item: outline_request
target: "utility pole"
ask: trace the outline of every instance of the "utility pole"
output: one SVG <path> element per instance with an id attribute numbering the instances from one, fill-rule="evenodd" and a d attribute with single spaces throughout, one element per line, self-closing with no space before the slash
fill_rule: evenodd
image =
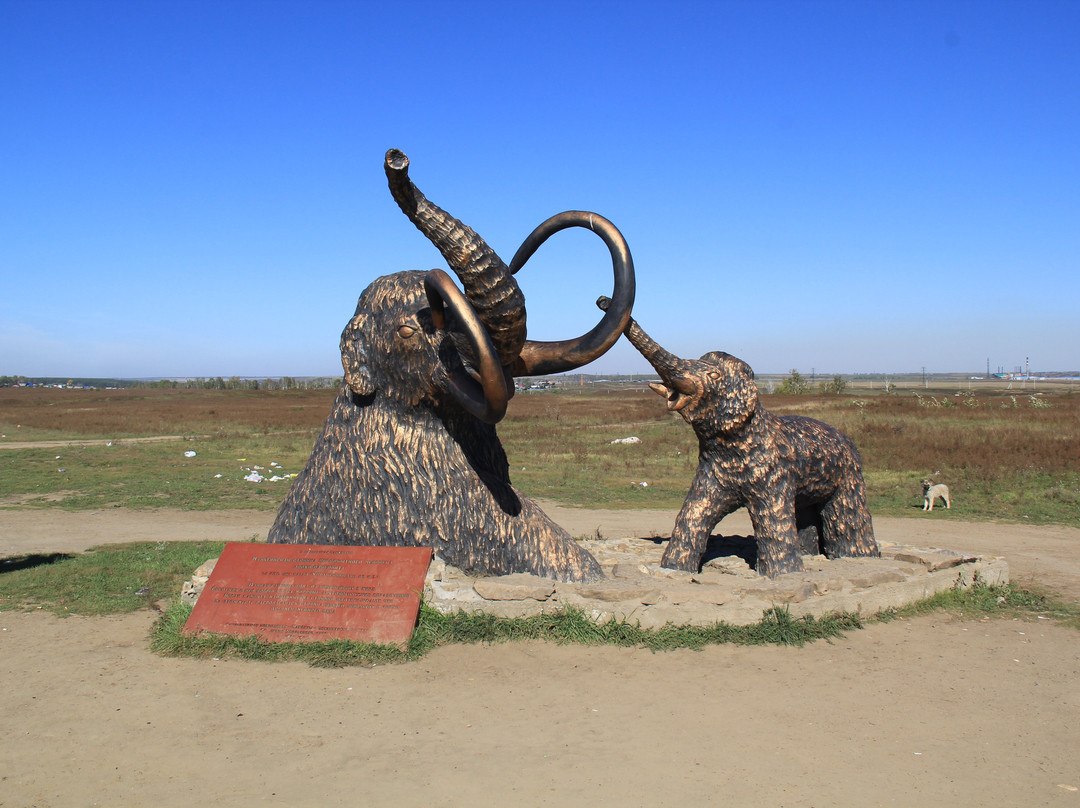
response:
<path id="1" fill-rule="evenodd" d="M 927 386 L 926 375 L 926 370 L 925 366 L 922 366 L 922 380 L 924 388 L 925 390 Z"/>

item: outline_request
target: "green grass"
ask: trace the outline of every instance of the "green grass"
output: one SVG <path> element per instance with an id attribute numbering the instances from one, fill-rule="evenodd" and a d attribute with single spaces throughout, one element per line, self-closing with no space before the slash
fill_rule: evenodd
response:
<path id="1" fill-rule="evenodd" d="M 416 630 L 405 648 L 344 640 L 303 643 L 275 643 L 254 638 L 214 634 L 184 635 L 181 630 L 191 610 L 178 602 L 160 618 L 152 632 L 151 649 L 165 655 L 205 658 L 232 658 L 268 661 L 301 661 L 319 667 L 337 667 L 405 662 L 418 659 L 433 649 L 444 645 L 538 641 L 560 644 L 607 645 L 665 651 L 681 648 L 697 649 L 718 644 L 762 645 L 767 644 L 800 645 L 817 640 L 841 637 L 844 632 L 862 626 L 858 617 L 851 615 L 793 618 L 784 610 L 769 610 L 759 623 L 747 626 L 733 626 L 723 623 L 710 626 L 670 626 L 648 630 L 626 622 L 594 623 L 582 611 L 570 608 L 556 613 L 519 618 L 501 618 L 482 613 L 445 615 L 422 605 Z"/>
<path id="2" fill-rule="evenodd" d="M 765 405 L 776 413 L 805 415 L 831 424 L 850 436 L 862 452 L 870 511 L 875 515 L 910 516 L 922 509 L 920 480 L 937 472 L 953 493 L 953 509 L 936 508 L 927 518 L 943 520 L 993 520 L 1080 526 L 1080 398 L 1064 395 L 1046 398 L 1050 406 L 1041 410 L 1021 401 L 1014 409 L 1008 396 L 964 397 L 974 405 L 926 408 L 911 394 L 860 399 L 847 396 L 765 396 Z M 637 401 L 626 395 L 581 394 L 518 396 L 511 405 L 518 408 L 499 428 L 510 462 L 512 479 L 527 494 L 573 505 L 673 509 L 680 507 L 697 467 L 697 444 L 694 434 L 681 419 L 668 415 L 651 394 Z M 611 445 L 611 440 L 634 435 L 642 440 L 636 445 Z"/>
<path id="3" fill-rule="evenodd" d="M 161 600 L 178 598 L 181 585 L 200 564 L 220 554 L 225 542 L 206 541 L 202 542 L 144 542 L 93 547 L 81 554 L 19 557 L 0 559 L 0 608 L 40 608 L 62 615 L 74 614 L 92 616 L 126 613 L 148 607 Z"/>
<path id="4" fill-rule="evenodd" d="M 672 627 L 650 630 L 623 622 L 595 623 L 578 610 L 570 609 L 555 614 L 521 618 L 500 618 L 481 613 L 444 615 L 424 605 L 407 649 L 343 640 L 308 643 L 271 643 L 255 638 L 208 634 L 188 636 L 180 632 L 192 609 L 178 601 L 179 586 L 203 562 L 220 554 L 224 542 L 145 542 L 95 547 L 81 554 L 0 559 L 0 609 L 44 609 L 59 615 L 97 616 L 133 612 L 166 599 L 172 602 L 152 631 L 151 648 L 159 653 L 183 656 L 303 661 L 320 667 L 407 661 L 420 657 L 435 647 L 455 643 L 487 643 L 533 640 L 561 643 L 642 647 L 658 651 L 679 648 L 699 648 L 717 643 L 799 645 L 813 640 L 832 638 L 861 625 L 857 616 L 792 618 L 786 611 L 774 610 L 765 613 L 760 623 L 750 626 Z"/>
<path id="5" fill-rule="evenodd" d="M 888 610 L 876 615 L 875 620 L 885 622 L 941 611 L 948 611 L 962 616 L 1052 620 L 1060 624 L 1080 629 L 1080 603 L 1066 603 L 1044 592 L 1020 587 L 1012 583 L 994 587 L 978 584 L 966 589 L 956 588 L 940 592 L 928 598 L 901 608 Z"/>
<path id="6" fill-rule="evenodd" d="M 113 445 L 0 451 L 0 508 L 57 507 L 76 509 L 165 506 L 190 510 L 230 508 L 276 509 L 288 490 L 289 481 L 253 483 L 242 479 L 258 464 L 264 477 L 299 472 L 329 408 L 331 392 L 256 393 L 183 391 L 85 393 L 6 391 L 0 405 L 0 425 L 7 441 L 102 437 L 115 439 Z M 190 611 L 176 600 L 180 585 L 200 563 L 221 553 L 222 542 L 160 542 L 98 547 L 80 555 L 0 559 L 0 608 L 41 608 L 60 614 L 102 615 L 130 612 L 167 599 L 173 602 L 153 630 L 152 645 L 159 653 L 259 659 L 295 659 L 323 667 L 413 660 L 440 645 L 530 640 L 649 648 L 657 651 L 729 643 L 800 643 L 837 637 L 862 625 L 855 615 L 794 619 L 786 611 L 770 611 L 754 626 L 667 627 L 648 631 L 621 621 L 597 625 L 576 610 L 527 618 L 503 619 L 485 615 L 443 615 L 425 606 L 407 650 L 347 641 L 287 644 L 217 635 L 184 636 L 179 632 Z M 937 509 L 925 518 L 952 520 L 995 519 L 1080 526 L 1080 398 L 1067 395 L 1046 398 L 1050 406 L 1033 407 L 1025 397 L 994 396 L 948 399 L 950 406 L 928 406 L 909 395 L 856 399 L 846 396 L 765 397 L 769 409 L 816 417 L 850 434 L 863 454 L 871 512 L 883 515 L 912 515 L 922 508 L 918 479 L 939 470 L 953 492 L 953 509 Z M 691 430 L 650 393 L 529 394 L 517 397 L 499 430 L 509 458 L 512 479 L 524 493 L 566 504 L 628 509 L 679 508 L 697 466 L 697 444 Z M 1045 618 L 1080 628 L 1080 609 L 1029 590 L 1009 586 L 951 591 L 876 619 L 889 620 L 942 609 L 980 617 Z M 117 435 L 206 434 L 211 437 L 145 444 L 124 443 Z M 610 441 L 634 435 L 640 444 L 612 445 Z"/>
<path id="7" fill-rule="evenodd" d="M 272 482 L 268 478 L 301 471 L 314 443 L 314 432 L 282 436 L 230 436 L 199 440 L 173 441 L 137 444 L 117 441 L 111 446 L 73 446 L 45 449 L 6 450 L 0 453 L 0 507 L 58 507 L 76 509 L 167 507 L 195 510 L 241 508 L 276 509 L 289 489 L 290 479 Z M 257 465 L 265 481 L 254 483 L 243 479 Z M 185 457 L 185 451 L 196 451 L 195 457 Z"/>
<path id="8" fill-rule="evenodd" d="M 252 483 L 242 479 L 253 465 L 281 464 L 283 473 L 300 471 L 329 409 L 334 391 L 73 391 L 0 389 L 0 424 L 9 442 L 26 437 L 114 438 L 118 435 L 210 435 L 176 442 L 40 449 L 0 450 L 0 508 L 57 507 L 72 509 L 171 507 L 195 510 L 227 508 L 276 509 L 288 491 L 289 481 Z M 1001 393 L 956 396 L 934 394 L 950 406 L 928 406 L 925 390 L 921 400 L 910 394 L 864 396 L 763 396 L 764 405 L 778 413 L 808 415 L 837 427 L 852 438 L 862 454 L 872 514 L 909 517 L 922 509 L 919 480 L 937 471 L 953 492 L 953 509 L 937 509 L 925 518 L 940 520 L 995 520 L 1080 527 L 1080 395 L 1047 394 L 1036 408 L 1030 396 Z M 570 505 L 629 509 L 679 509 L 697 467 L 697 441 L 691 429 L 650 392 L 620 390 L 603 393 L 586 387 L 560 393 L 527 393 L 516 396 L 498 430 L 509 458 L 511 480 L 524 494 Z M 612 445 L 612 439 L 639 436 L 638 445 Z M 197 451 L 195 459 L 182 456 L 188 449 Z"/>
<path id="9" fill-rule="evenodd" d="M 320 668 L 410 662 L 443 645 L 537 641 L 554 643 L 644 648 L 657 652 L 685 649 L 699 650 L 709 645 L 802 645 L 808 642 L 836 639 L 863 626 L 863 619 L 851 614 L 793 618 L 785 609 L 767 610 L 757 624 L 736 627 L 723 623 L 706 626 L 667 626 L 657 629 L 644 629 L 624 621 L 594 622 L 578 610 L 570 608 L 556 613 L 523 618 L 501 618 L 482 613 L 444 615 L 422 605 L 417 627 L 406 649 L 344 640 L 298 644 L 267 642 L 254 637 L 237 637 L 215 634 L 185 635 L 180 632 L 191 610 L 178 602 L 163 615 L 152 630 L 151 649 L 164 655 L 270 661 L 301 661 Z M 1042 594 L 1008 585 L 999 587 L 978 586 L 947 591 L 910 606 L 881 613 L 872 619 L 884 622 L 945 610 L 972 618 L 995 618 L 1048 619 L 1080 630 L 1080 605 L 1062 604 Z"/>
<path id="10" fill-rule="evenodd" d="M 1005 477 L 1001 475 L 988 475 L 977 469 L 954 469 L 947 478 L 952 495 L 952 507 L 948 510 L 939 498 L 935 503 L 933 513 L 924 516 L 928 519 L 971 522 L 991 520 L 1035 524 L 1059 524 L 1080 527 L 1080 472 L 1063 472 L 1056 474 L 1029 468 L 1016 470 Z M 872 514 L 895 516 L 922 516 L 923 501 L 920 490 L 920 479 L 926 475 L 912 471 L 868 470 L 864 472 L 868 493 L 868 504 Z"/>
<path id="11" fill-rule="evenodd" d="M 514 421 L 499 429 L 510 461 L 512 481 L 527 495 L 551 499 L 570 505 L 633 509 L 652 508 L 679 509 L 697 466 L 697 441 L 684 423 L 668 418 L 639 424 L 605 423 L 583 423 L 570 415 L 560 422 L 535 424 L 525 421 Z M 631 436 L 640 438 L 640 444 L 611 444 L 612 440 Z"/>
<path id="12" fill-rule="evenodd" d="M 201 563 L 220 554 L 223 542 L 145 542 L 92 548 L 78 555 L 0 560 L 0 606 L 4 609 L 45 609 L 59 615 L 103 615 L 125 613 L 147 608 L 167 598 L 171 604 L 151 631 L 151 648 L 160 654 L 204 658 L 232 658 L 274 661 L 295 660 L 322 667 L 381 664 L 418 659 L 433 649 L 447 644 L 528 641 L 644 648 L 659 652 L 681 648 L 698 649 L 717 644 L 761 645 L 768 644 L 797 645 L 836 638 L 862 626 L 862 620 L 853 614 L 794 618 L 785 610 L 769 609 L 755 625 L 668 626 L 648 630 L 624 621 L 595 622 L 572 607 L 557 613 L 523 618 L 501 618 L 482 613 L 445 615 L 423 605 L 416 630 L 406 649 L 345 640 L 304 643 L 272 643 L 255 638 L 212 634 L 184 635 L 181 630 L 192 610 L 177 599 L 180 586 Z M 968 615 L 1051 619 L 1080 629 L 1080 605 L 1060 603 L 1045 595 L 1011 585 L 947 591 L 912 606 L 883 613 L 876 619 L 889 620 L 945 609 Z"/>

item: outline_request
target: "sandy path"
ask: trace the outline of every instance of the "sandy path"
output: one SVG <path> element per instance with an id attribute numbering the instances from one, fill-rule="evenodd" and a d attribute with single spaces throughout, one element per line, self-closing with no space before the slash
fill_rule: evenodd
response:
<path id="1" fill-rule="evenodd" d="M 184 806 L 209 800 L 222 805 L 574 806 L 701 805 L 777 806 L 1080 805 L 1080 633 L 1043 621 L 965 620 L 945 614 L 869 627 L 838 641 L 798 649 L 725 647 L 657 654 L 637 650 L 523 645 L 444 648 L 411 665 L 324 671 L 298 665 L 162 659 L 145 650 L 151 613 L 93 619 L 0 611 L 0 708 L 5 732 L 0 744 L 0 806 Z M 58 511 L 0 511 L 0 555 L 49 550 L 70 551 L 105 541 L 189 538 L 247 539 L 265 532 L 274 515 L 263 512 L 116 512 L 72 514 Z M 928 519 L 875 519 L 879 537 L 1003 554 L 1018 577 L 1047 578 L 1068 595 L 1080 594 L 1080 576 L 1074 558 L 1080 530 L 937 522 Z M 575 535 L 649 535 L 670 529 L 671 513 L 607 513 L 547 507 Z M 725 533 L 750 532 L 729 518 Z"/>
<path id="2" fill-rule="evenodd" d="M 159 436 L 151 436 L 120 438 L 43 440 L 35 441 L 8 441 L 0 442 L 0 450 L 42 449 L 72 447 L 121 445 L 126 443 L 133 444 L 195 440 L 209 438 L 209 435 L 171 436 Z"/>
<path id="3" fill-rule="evenodd" d="M 275 516 L 274 512 L 234 510 L 220 511 L 138 510 L 110 509 L 98 511 L 0 510 L 0 557 L 39 552 L 76 552 L 98 544 L 138 541 L 216 539 L 240 542 L 265 537 Z M 931 515 L 908 518 L 874 517 L 877 538 L 887 541 L 933 546 L 1007 557 L 1013 580 L 1036 583 L 1080 600 L 1080 530 L 1065 527 L 963 522 L 942 519 Z M 540 504 L 551 517 L 576 537 L 601 535 L 608 538 L 668 535 L 674 520 L 676 511 L 626 511 L 568 508 L 541 499 Z M 753 530 L 744 509 L 724 519 L 718 530 L 729 535 L 751 535 Z"/>

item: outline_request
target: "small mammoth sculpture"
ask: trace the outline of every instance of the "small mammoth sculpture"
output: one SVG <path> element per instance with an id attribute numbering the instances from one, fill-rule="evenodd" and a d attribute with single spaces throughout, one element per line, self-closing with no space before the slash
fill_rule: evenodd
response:
<path id="1" fill-rule="evenodd" d="M 513 376 L 557 373 L 582 366 L 608 351 L 629 321 L 634 295 L 633 262 L 622 236 L 610 222 L 595 214 L 573 210 L 551 218 L 531 234 L 508 267 L 474 231 L 427 200 L 408 178 L 408 159 L 401 151 L 389 150 L 384 165 L 392 195 L 405 214 L 440 251 L 465 288 L 462 293 L 444 270 L 401 272 L 375 279 L 363 292 L 340 340 L 345 381 L 306 465 L 281 506 L 267 540 L 288 543 L 431 546 L 450 564 L 481 574 L 531 573 L 561 580 L 586 580 L 603 577 L 598 561 L 510 483 L 507 458 L 495 430 L 513 392 Z M 606 241 L 614 261 L 614 305 L 591 331 L 575 339 L 551 343 L 527 340 L 525 300 L 513 275 L 551 234 L 572 226 L 589 226 Z"/>
<path id="2" fill-rule="evenodd" d="M 801 554 L 819 551 L 805 544 L 808 533 L 820 541 L 820 550 L 829 557 L 879 556 L 867 505 L 860 456 L 849 438 L 828 425 L 806 417 L 773 415 L 761 405 L 752 370 L 744 361 L 721 351 L 709 352 L 697 360 L 683 360 L 660 347 L 631 319 L 625 334 L 659 374 L 663 383 L 649 386 L 667 399 L 668 409 L 679 413 L 692 427 L 699 440 L 699 465 L 661 561 L 662 567 L 698 571 L 714 526 L 725 516 L 745 506 L 752 520 L 757 544 L 758 572 L 769 577 L 802 569 Z M 609 301 L 602 297 L 597 304 L 605 310 Z"/>

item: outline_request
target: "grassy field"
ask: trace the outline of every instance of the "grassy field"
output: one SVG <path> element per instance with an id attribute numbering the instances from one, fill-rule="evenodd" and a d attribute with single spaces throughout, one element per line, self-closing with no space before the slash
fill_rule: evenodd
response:
<path id="1" fill-rule="evenodd" d="M 108 545 L 70 556 L 60 554 L 0 560 L 0 609 L 43 609 L 61 616 L 76 614 L 86 616 L 121 614 L 151 607 L 162 613 L 151 633 L 151 648 L 161 654 L 205 658 L 230 658 L 274 661 L 295 660 L 322 667 L 377 664 L 417 659 L 436 647 L 451 644 L 538 640 L 547 642 L 646 648 L 657 651 L 730 643 L 744 645 L 778 644 L 793 645 L 840 637 L 863 624 L 863 618 L 850 614 L 793 618 L 785 609 L 768 609 L 759 622 L 751 625 L 673 626 L 648 630 L 624 621 L 596 622 L 572 607 L 554 614 L 505 619 L 482 613 L 445 615 L 422 605 L 417 628 L 405 649 L 346 640 L 299 643 L 273 643 L 250 637 L 211 634 L 185 635 L 181 630 L 192 610 L 175 597 L 181 581 L 206 558 L 220 554 L 222 542 L 161 542 Z M 986 617 L 1046 619 L 1077 627 L 1080 609 L 1013 585 L 991 588 L 953 589 L 906 608 L 881 613 L 876 619 L 887 621 L 941 609 Z"/>
<path id="2" fill-rule="evenodd" d="M 280 391 L 0 389 L 0 508 L 173 507 L 191 509 L 276 508 L 304 463 L 327 413 L 334 391 Z M 954 508 L 933 514 L 936 519 L 996 519 L 1080 526 L 1080 397 L 1065 391 L 1036 396 L 1008 391 L 936 391 L 923 388 L 888 395 L 764 396 L 766 406 L 778 412 L 808 415 L 839 427 L 853 438 L 863 453 L 872 513 L 908 515 L 922 508 L 918 480 L 935 472 L 953 489 Z M 684 421 L 667 413 L 661 399 L 641 388 L 595 386 L 517 395 L 500 429 L 515 483 L 526 493 L 567 504 L 626 508 L 678 508 L 697 465 L 696 440 Z M 160 653 L 213 658 L 294 659 L 322 667 L 413 660 L 440 644 L 521 639 L 666 649 L 728 643 L 797 643 L 841 636 L 862 623 L 852 615 L 796 620 L 783 611 L 770 611 L 754 626 L 671 627 L 650 631 L 623 623 L 596 624 L 574 611 L 528 619 L 502 620 L 486 615 L 441 615 L 425 607 L 407 650 L 345 641 L 296 644 L 266 643 L 253 638 L 180 634 L 190 608 L 173 600 L 152 631 L 152 647 Z M 82 554 L 0 559 L 0 606 L 41 609 L 60 614 L 112 614 L 161 605 L 200 562 L 219 553 L 221 542 L 159 542 L 93 548 Z M 970 614 L 1077 623 L 1077 609 L 1013 586 L 950 592 L 879 619 L 944 608 Z M 638 437 L 638 444 L 611 443 L 625 437 Z M 16 448 L 13 444 L 44 441 L 49 444 Z M 266 479 L 247 481 L 253 471 Z"/>
<path id="3" fill-rule="evenodd" d="M 276 508 L 305 461 L 336 391 L 88 390 L 5 388 L 0 389 L 0 443 L 101 439 L 100 445 L 66 445 L 0 450 L 0 508 L 29 507 L 97 508 L 166 506 L 193 509 Z M 953 490 L 953 509 L 935 519 L 995 519 L 1080 526 L 1080 398 L 1067 386 L 1033 394 L 1002 389 L 966 391 L 917 388 L 892 394 L 764 396 L 765 405 L 776 412 L 805 414 L 836 426 L 851 436 L 862 453 L 873 514 L 908 515 L 922 507 L 919 479 L 934 473 Z M 588 387 L 516 395 L 499 430 L 507 451 L 514 483 L 525 493 L 566 504 L 626 508 L 678 508 L 697 465 L 696 439 L 682 420 L 668 414 L 657 395 L 638 389 Z M 178 435 L 176 440 L 139 444 L 134 438 Z M 637 444 L 611 444 L 625 437 L 640 437 Z M 245 480 L 254 470 L 266 479 L 258 483 Z"/>

